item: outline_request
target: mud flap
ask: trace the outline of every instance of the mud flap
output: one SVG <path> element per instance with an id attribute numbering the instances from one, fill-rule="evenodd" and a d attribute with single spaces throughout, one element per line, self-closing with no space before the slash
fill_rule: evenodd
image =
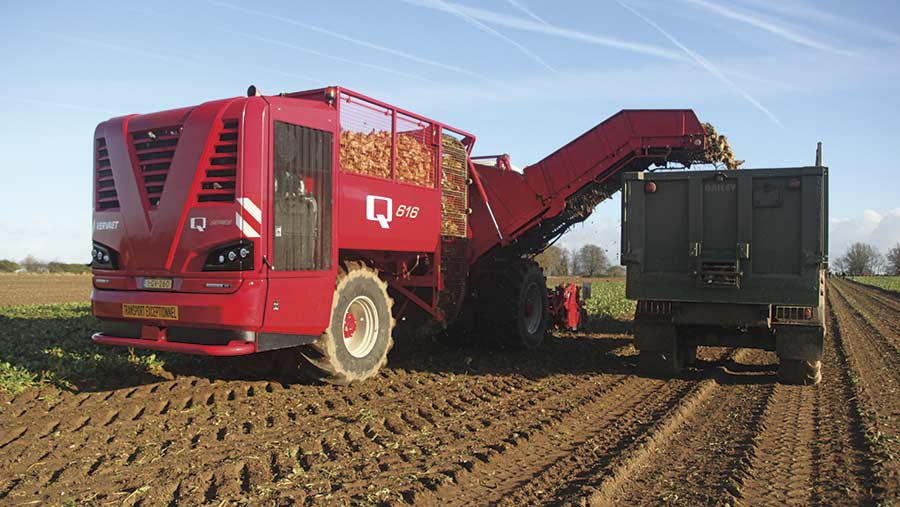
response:
<path id="1" fill-rule="evenodd" d="M 645 322 L 637 321 L 635 325 L 634 333 L 635 341 L 634 345 L 639 351 L 639 368 L 646 375 L 663 378 L 676 376 L 681 372 L 685 362 L 684 351 L 679 346 L 677 334 L 674 324 L 665 322 Z"/>
<path id="2" fill-rule="evenodd" d="M 677 341 L 676 329 L 674 324 L 666 322 L 652 322 L 636 321 L 634 325 L 634 345 L 638 350 L 657 351 L 667 351 L 675 348 Z"/>
<path id="3" fill-rule="evenodd" d="M 785 359 L 811 361 L 820 361 L 823 355 L 824 341 L 824 331 L 823 327 L 801 326 L 775 326 L 776 352 L 779 359 Z"/>

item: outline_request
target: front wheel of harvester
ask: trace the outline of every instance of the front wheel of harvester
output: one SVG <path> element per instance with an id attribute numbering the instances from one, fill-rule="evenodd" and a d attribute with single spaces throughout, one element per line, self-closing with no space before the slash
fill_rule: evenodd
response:
<path id="1" fill-rule="evenodd" d="M 779 360 L 778 375 L 778 381 L 784 384 L 799 385 L 814 385 L 819 383 L 822 379 L 821 368 L 821 361 L 812 361 L 793 359 L 785 359 L 783 358 Z"/>
<path id="2" fill-rule="evenodd" d="M 387 284 L 379 278 L 376 271 L 360 263 L 348 263 L 346 271 L 339 274 L 333 298 L 330 325 L 314 343 L 304 348 L 303 355 L 310 365 L 309 373 L 319 380 L 330 383 L 344 385 L 363 380 L 374 375 L 386 364 L 388 352 L 393 344 L 392 334 L 395 323 L 391 312 L 393 302 L 387 292 Z"/>

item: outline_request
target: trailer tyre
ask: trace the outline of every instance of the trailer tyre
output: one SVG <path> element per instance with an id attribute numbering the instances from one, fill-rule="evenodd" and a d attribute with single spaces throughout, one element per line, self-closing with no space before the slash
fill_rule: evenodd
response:
<path id="1" fill-rule="evenodd" d="M 388 295 L 387 285 L 378 275 L 376 271 L 360 263 L 347 263 L 347 269 L 339 274 L 333 298 L 330 325 L 314 343 L 303 348 L 302 353 L 309 367 L 303 369 L 309 375 L 323 382 L 344 385 L 363 380 L 376 374 L 387 363 L 387 355 L 393 344 L 392 335 L 395 323 L 392 313 L 393 299 Z"/>
<path id="2" fill-rule="evenodd" d="M 697 345 L 688 346 L 684 345 L 686 346 L 682 346 L 682 352 L 683 362 L 685 366 L 692 366 L 696 365 L 697 361 Z"/>
<path id="3" fill-rule="evenodd" d="M 540 266 L 532 261 L 517 261 L 507 270 L 483 281 L 483 286 L 479 296 L 480 304 L 480 320 L 487 324 L 486 331 L 495 337 L 500 344 L 519 348 L 530 349 L 537 348 L 542 342 L 549 324 L 549 301 L 547 295 L 546 281 Z"/>
<path id="4" fill-rule="evenodd" d="M 799 385 L 814 385 L 819 383 L 822 379 L 821 368 L 821 361 L 812 361 L 793 359 L 786 359 L 782 358 L 779 362 L 778 375 L 778 381 L 784 384 Z"/>

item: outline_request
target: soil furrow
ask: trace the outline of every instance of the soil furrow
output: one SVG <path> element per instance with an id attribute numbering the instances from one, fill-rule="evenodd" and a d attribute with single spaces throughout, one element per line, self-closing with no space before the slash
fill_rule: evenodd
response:
<path id="1" fill-rule="evenodd" d="M 761 428 L 751 459 L 747 463 L 747 477 L 740 491 L 739 505 L 749 506 L 814 505 L 864 505 L 871 503 L 870 488 L 871 464 L 866 455 L 868 450 L 863 440 L 863 432 L 853 397 L 854 393 L 843 358 L 837 348 L 835 334 L 840 331 L 831 325 L 825 344 L 823 359 L 825 372 L 822 383 L 816 386 L 794 386 L 778 385 L 773 398 L 760 424 Z"/>
<path id="2" fill-rule="evenodd" d="M 875 495 L 879 502 L 888 504 L 900 502 L 900 434 L 898 420 L 900 416 L 900 389 L 893 357 L 886 353 L 885 338 L 870 323 L 866 322 L 862 314 L 850 307 L 847 299 L 842 296 L 841 290 L 846 282 L 832 281 L 832 290 L 828 292 L 833 314 L 832 325 L 841 358 L 848 376 L 864 434 L 864 442 L 869 451 L 870 458 L 874 463 Z M 897 320 L 900 315 L 885 315 L 885 318 Z"/>
<path id="3" fill-rule="evenodd" d="M 757 370 L 752 375 L 732 374 L 727 366 L 702 382 L 702 396 L 687 400 L 667 417 L 660 419 L 648 433 L 613 464 L 612 472 L 587 481 L 575 495 L 589 505 L 655 505 L 678 502 L 688 505 L 710 504 L 733 494 L 739 487 L 740 477 L 735 476 L 740 460 L 745 458 L 757 429 L 757 424 L 772 392 L 772 375 L 769 368 Z M 767 365 L 770 361 L 765 352 L 741 350 L 735 357 L 736 362 Z"/>
<path id="4" fill-rule="evenodd" d="M 887 347 L 891 349 L 890 353 L 896 357 L 900 357 L 900 319 L 895 318 L 900 314 L 900 301 L 895 301 L 893 305 L 885 303 L 889 298 L 880 294 L 873 288 L 856 283 L 841 283 L 836 285 L 837 291 L 868 324 L 878 329 L 879 334 L 883 337 Z"/>
<path id="5" fill-rule="evenodd" d="M 725 349 L 701 349 L 701 362 L 680 378 L 666 381 L 638 376 L 630 338 L 618 335 L 568 334 L 549 338 L 536 352 L 451 347 L 422 341 L 396 347 L 388 368 L 364 384 L 341 387 L 209 375 L 142 378 L 117 383 L 122 388 L 87 392 L 62 392 L 45 387 L 2 398 L 0 418 L 0 504 L 193 505 L 522 505 L 621 504 L 860 505 L 884 503 L 897 495 L 891 460 L 896 450 L 898 353 L 892 352 L 900 322 L 890 302 L 862 287 L 836 282 L 828 298 L 835 306 L 825 352 L 822 385 L 810 387 L 776 385 L 773 353 L 746 350 L 724 359 Z"/>
<path id="6" fill-rule="evenodd" d="M 405 498 L 424 504 L 445 505 L 488 504 L 498 501 L 530 481 L 542 471 L 583 445 L 592 445 L 591 438 L 602 434 L 605 440 L 615 443 L 636 437 L 653 417 L 690 391 L 691 385 L 681 381 L 664 382 L 652 379 L 632 377 L 596 397 L 556 417 L 545 418 L 522 428 L 523 434 L 517 436 L 512 433 L 506 446 L 500 441 L 496 450 L 474 449 L 469 450 L 470 459 L 465 457 L 451 476 L 455 479 L 445 481 L 430 494 L 422 490 L 405 491 Z"/>

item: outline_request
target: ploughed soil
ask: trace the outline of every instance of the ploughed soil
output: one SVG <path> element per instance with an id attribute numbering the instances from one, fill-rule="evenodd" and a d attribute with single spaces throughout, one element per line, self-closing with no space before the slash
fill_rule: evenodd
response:
<path id="1" fill-rule="evenodd" d="M 678 379 L 660 380 L 637 375 L 635 352 L 622 326 L 597 326 L 594 333 L 553 335 L 536 352 L 490 351 L 427 341 L 398 343 L 383 374 L 360 385 L 345 388 L 186 371 L 173 372 L 173 379 L 116 379 L 117 389 L 65 392 L 49 388 L 28 390 L 0 404 L 0 505 L 507 505 L 856 505 L 897 504 L 900 487 L 900 299 L 848 281 L 834 279 L 829 287 L 829 329 L 821 385 L 811 387 L 778 385 L 773 353 L 753 350 L 701 349 L 699 362 Z"/>
<path id="2" fill-rule="evenodd" d="M 92 279 L 90 273 L 84 274 L 26 273 L 0 273 L 0 306 L 78 302 L 90 301 L 92 287 Z"/>

